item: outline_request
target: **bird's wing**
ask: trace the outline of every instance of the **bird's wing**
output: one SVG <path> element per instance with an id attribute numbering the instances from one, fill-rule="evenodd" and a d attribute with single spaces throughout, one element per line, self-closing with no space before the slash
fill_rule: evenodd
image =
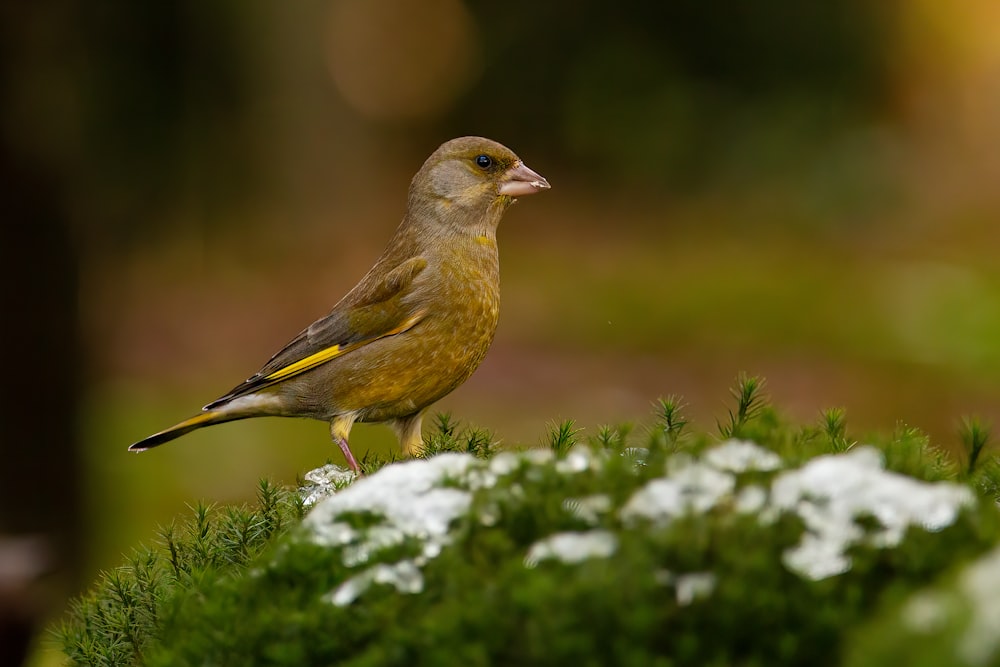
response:
<path id="1" fill-rule="evenodd" d="M 414 279 L 428 264 L 423 257 L 414 257 L 402 263 L 379 279 L 368 277 L 327 315 L 309 326 L 272 357 L 262 369 L 225 395 L 205 406 L 206 411 L 222 405 L 237 397 L 246 395 L 296 376 L 340 356 L 360 348 L 376 340 L 405 332 L 417 324 L 426 314 L 417 307 L 409 307 L 402 302 Z"/>

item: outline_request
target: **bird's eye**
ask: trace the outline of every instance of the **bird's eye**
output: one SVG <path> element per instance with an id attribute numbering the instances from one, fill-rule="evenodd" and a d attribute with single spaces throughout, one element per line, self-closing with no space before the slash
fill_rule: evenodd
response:
<path id="1" fill-rule="evenodd" d="M 493 164 L 493 159 L 483 153 L 475 158 L 475 162 L 477 166 L 484 170 L 489 169 Z"/>

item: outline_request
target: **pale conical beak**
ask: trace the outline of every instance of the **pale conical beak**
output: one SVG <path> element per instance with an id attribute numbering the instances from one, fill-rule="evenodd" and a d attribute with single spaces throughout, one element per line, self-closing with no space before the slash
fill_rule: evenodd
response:
<path id="1" fill-rule="evenodd" d="M 499 187 L 499 194 L 513 197 L 517 197 L 531 194 L 551 188 L 548 181 L 543 177 L 519 161 L 517 164 L 505 173 Z"/>

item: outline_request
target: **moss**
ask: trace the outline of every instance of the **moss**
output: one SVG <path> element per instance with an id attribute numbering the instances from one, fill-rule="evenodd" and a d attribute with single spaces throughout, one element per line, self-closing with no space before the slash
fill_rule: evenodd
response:
<path id="1" fill-rule="evenodd" d="M 118 665 L 141 664 L 144 655 L 159 633 L 164 602 L 185 590 L 194 590 L 209 579 L 208 572 L 231 577 L 244 570 L 276 537 L 301 520 L 304 510 L 299 493 L 279 488 L 266 481 L 260 481 L 256 506 L 218 508 L 200 504 L 193 507 L 191 516 L 180 524 L 164 527 L 153 546 L 137 548 L 125 564 L 102 574 L 90 592 L 73 601 L 69 618 L 53 631 L 72 664 L 93 665 Z"/>
<path id="2" fill-rule="evenodd" d="M 788 553 L 802 543 L 809 516 L 778 503 L 778 481 L 825 455 L 849 452 L 850 461 L 868 460 L 848 433 L 842 411 L 827 411 L 817 424 L 797 426 L 785 423 L 760 395 L 762 383 L 743 378 L 734 394 L 736 405 L 718 430 L 757 442 L 720 448 L 716 436 L 688 431 L 678 398 L 661 401 L 650 428 L 608 427 L 588 438 L 567 421 L 551 427 L 548 450 L 499 454 L 488 434 L 439 417 L 437 431 L 427 441 L 426 462 L 398 463 L 334 493 L 330 501 L 356 509 L 325 515 L 318 509 L 302 523 L 295 493 L 267 486 L 257 509 L 200 509 L 156 549 L 141 550 L 131 564 L 106 575 L 59 632 L 71 661 L 82 664 L 202 665 L 206 664 L 483 665 L 506 664 L 586 665 L 837 665 L 858 643 L 847 643 L 886 608 L 902 603 L 940 573 L 979 556 L 998 542 L 1000 527 L 992 493 L 997 487 L 997 466 L 978 450 L 979 465 L 961 466 L 939 453 L 920 432 L 902 427 L 874 443 L 887 467 L 905 478 L 865 468 L 873 477 L 920 491 L 943 489 L 959 500 L 975 488 L 979 501 L 956 502 L 956 514 L 930 531 L 918 524 L 886 542 L 880 508 L 855 513 L 844 572 L 810 577 L 789 564 Z M 439 490 L 442 501 L 461 501 L 437 543 L 423 515 L 409 528 L 407 511 Z M 554 545 L 601 545 L 596 551 L 561 554 Z M 339 541 L 322 537 L 331 521 L 341 525 Z M 378 510 L 356 511 L 366 497 L 379 499 Z M 665 506 L 640 503 L 644 489 Z M 951 480 L 946 488 L 916 482 Z"/>

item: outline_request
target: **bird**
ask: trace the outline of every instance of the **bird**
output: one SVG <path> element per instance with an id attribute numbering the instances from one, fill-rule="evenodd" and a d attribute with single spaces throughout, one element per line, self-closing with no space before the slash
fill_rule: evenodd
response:
<path id="1" fill-rule="evenodd" d="M 493 340 L 499 318 L 499 264 L 496 227 L 517 198 L 550 189 L 548 181 L 530 168 L 510 149 L 488 138 L 469 136 L 446 141 L 429 156 L 411 180 L 404 217 L 374 265 L 328 313 L 305 328 L 249 378 L 202 408 L 200 413 L 132 444 L 129 451 L 142 452 L 209 425 L 262 416 L 303 417 L 329 422 L 332 440 L 338 445 L 350 469 L 360 475 L 360 467 L 348 444 L 354 423 L 386 423 L 397 433 L 403 453 L 412 456 L 422 445 L 421 423 L 428 407 L 464 383 L 482 362 Z"/>

